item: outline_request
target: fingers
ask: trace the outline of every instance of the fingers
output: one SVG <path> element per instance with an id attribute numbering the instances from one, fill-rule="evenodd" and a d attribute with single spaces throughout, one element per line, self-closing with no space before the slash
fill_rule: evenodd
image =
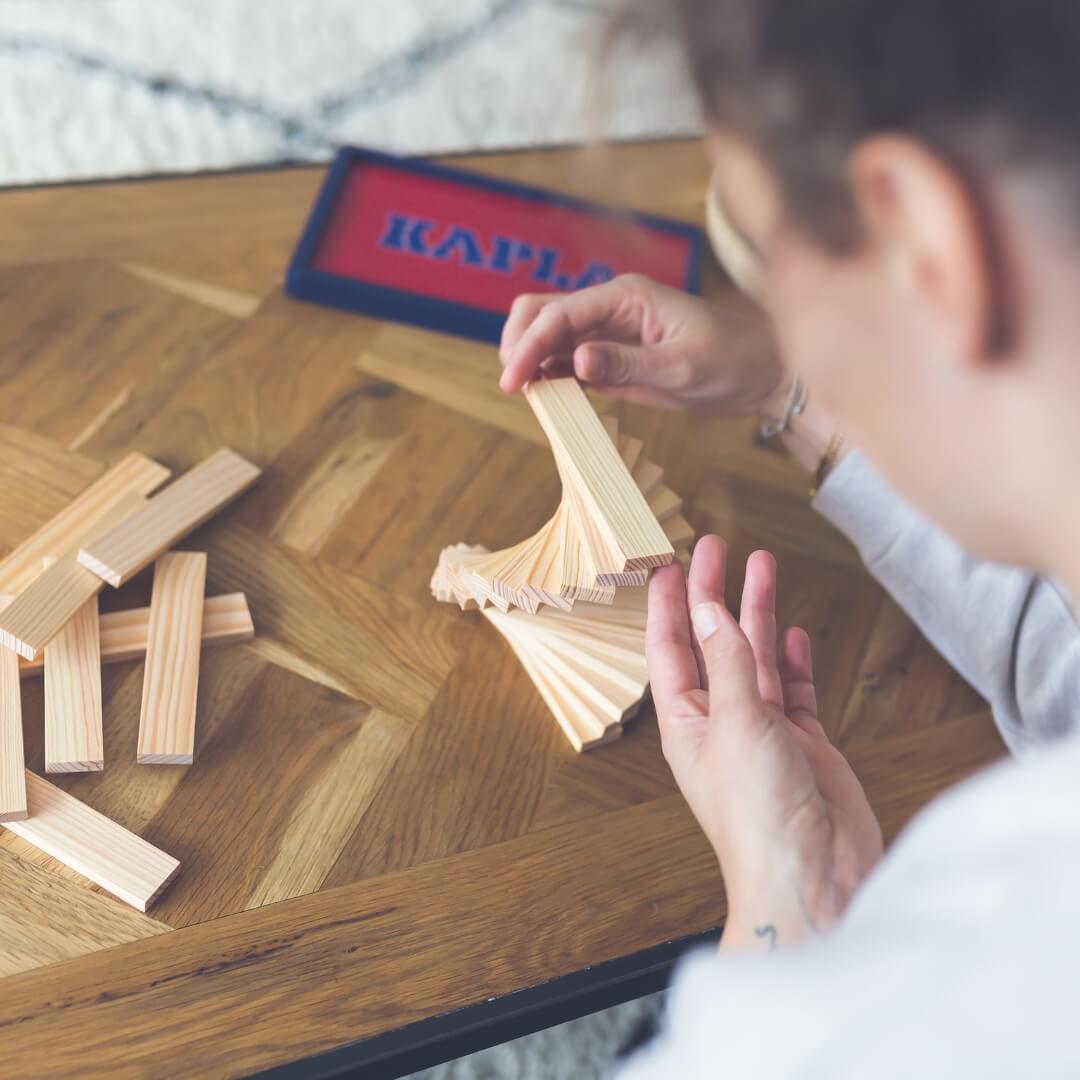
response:
<path id="1" fill-rule="evenodd" d="M 681 564 L 673 563 L 654 572 L 650 579 L 646 636 L 646 655 L 653 697 L 661 724 L 669 714 L 676 698 L 688 691 L 700 689 L 698 666 L 693 653 L 685 580 Z"/>
<path id="2" fill-rule="evenodd" d="M 633 340 L 640 337 L 642 306 L 637 300 L 635 279 L 617 278 L 606 283 L 569 294 L 522 295 L 514 301 L 502 334 L 499 357 L 505 367 L 499 384 L 507 393 L 517 391 L 536 375 L 546 358 L 562 353 L 569 354 L 591 335 L 602 333 L 617 340 Z"/>
<path id="3" fill-rule="evenodd" d="M 730 713 L 744 718 L 764 716 L 758 691 L 756 667 L 753 650 L 745 635 L 725 606 L 714 601 L 704 601 L 690 609 L 695 634 L 708 672 L 710 711 L 711 716 L 721 720 Z"/>
<path id="4" fill-rule="evenodd" d="M 784 702 L 781 678 L 777 665 L 777 629 L 775 613 L 776 585 L 776 563 L 772 555 L 765 551 L 756 551 L 748 558 L 740 611 L 740 625 L 752 647 L 756 664 L 758 689 L 763 702 L 783 709 Z"/>
<path id="5" fill-rule="evenodd" d="M 582 344 L 573 352 L 574 373 L 582 382 L 602 386 L 632 386 L 649 380 L 650 368 L 656 369 L 656 350 L 604 342 Z"/>
<path id="6" fill-rule="evenodd" d="M 559 299 L 562 294 L 551 293 L 547 294 L 526 294 L 518 296 L 513 302 L 501 335 L 499 357 L 505 369 L 514 349 L 524 333 L 545 306 Z M 547 358 L 543 356 L 527 374 L 521 385 L 528 381 Z M 504 369 L 500 384 L 507 380 L 507 375 Z M 513 390 L 519 389 L 520 385 L 514 385 Z"/>
<path id="7" fill-rule="evenodd" d="M 723 539 L 715 535 L 705 535 L 695 545 L 687 583 L 688 602 L 691 609 L 701 603 L 710 602 L 724 604 L 727 566 L 727 547 Z M 694 649 L 699 668 L 702 688 L 708 688 L 707 669 L 700 648 L 695 638 Z"/>
<path id="8" fill-rule="evenodd" d="M 780 651 L 780 674 L 782 682 L 784 710 L 790 720 L 807 731 L 818 732 L 822 729 L 817 720 L 817 706 L 812 664 L 810 639 L 805 630 L 796 627 L 788 630 L 784 635 Z"/>

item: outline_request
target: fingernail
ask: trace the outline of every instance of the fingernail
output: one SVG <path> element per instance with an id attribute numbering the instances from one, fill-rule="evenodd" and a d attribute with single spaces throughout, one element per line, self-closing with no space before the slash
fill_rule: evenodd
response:
<path id="1" fill-rule="evenodd" d="M 703 602 L 695 606 L 690 613 L 695 632 L 700 643 L 704 641 L 720 628 L 722 619 L 720 605 L 710 602 Z"/>
<path id="2" fill-rule="evenodd" d="M 599 381 L 604 377 L 605 361 L 602 351 L 592 348 L 588 348 L 583 351 L 582 377 L 590 381 Z"/>

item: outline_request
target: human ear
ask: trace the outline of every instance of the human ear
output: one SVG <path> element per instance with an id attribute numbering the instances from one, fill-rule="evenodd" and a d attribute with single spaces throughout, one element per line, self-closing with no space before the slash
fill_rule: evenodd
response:
<path id="1" fill-rule="evenodd" d="M 849 162 L 849 179 L 868 242 L 878 251 L 897 287 L 909 293 L 950 355 L 967 364 L 986 363 L 1000 346 L 1003 293 L 1001 267 L 988 214 L 977 193 L 955 168 L 924 144 L 907 136 L 884 135 L 867 138 L 856 147 Z"/>

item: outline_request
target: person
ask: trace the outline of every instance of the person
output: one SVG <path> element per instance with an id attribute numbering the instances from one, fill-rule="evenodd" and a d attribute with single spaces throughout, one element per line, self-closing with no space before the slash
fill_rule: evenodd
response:
<path id="1" fill-rule="evenodd" d="M 719 953 L 692 956 L 677 973 L 663 1034 L 625 1066 L 624 1078 L 1080 1076 L 1078 901 L 1080 879 L 1080 632 L 1071 599 L 1080 595 L 1080 355 L 1080 107 L 1077 103 L 1080 7 L 1070 0 L 904 0 L 657 0 L 630 13 L 634 24 L 673 30 L 702 98 L 719 202 L 755 254 L 767 318 L 746 301 L 714 307 L 639 277 L 622 278 L 575 294 L 520 297 L 507 320 L 501 348 L 503 390 L 567 370 L 609 393 L 654 405 L 761 415 L 814 477 L 817 508 L 853 539 L 868 565 L 941 650 L 988 699 L 1015 758 L 931 803 L 882 858 L 881 834 L 858 781 L 817 718 L 809 640 L 799 628 L 776 632 L 774 560 L 764 551 L 750 555 L 738 622 L 724 606 L 726 548 L 717 536 L 699 541 L 687 576 L 677 564 L 654 572 L 649 591 L 648 662 L 666 759 L 720 862 L 730 907 Z"/>

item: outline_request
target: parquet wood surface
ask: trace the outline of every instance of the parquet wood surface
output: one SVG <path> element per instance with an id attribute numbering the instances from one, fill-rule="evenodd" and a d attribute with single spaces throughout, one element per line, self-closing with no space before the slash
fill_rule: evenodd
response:
<path id="1" fill-rule="evenodd" d="M 524 988 L 718 924 L 725 910 L 716 863 L 674 788 L 648 707 L 613 745 L 575 755 L 507 645 L 480 616 L 431 601 L 427 584 L 441 548 L 465 538 L 496 551 L 539 529 L 558 503 L 560 487 L 550 452 L 524 401 L 499 395 L 494 349 L 287 300 L 279 284 L 322 172 L 298 169 L 197 178 L 15 190 L 0 196 L 0 557 L 16 547 L 128 452 L 143 451 L 180 475 L 218 447 L 229 446 L 265 470 L 257 486 L 184 541 L 184 549 L 208 552 L 207 594 L 245 592 L 257 638 L 202 653 L 198 688 L 199 752 L 192 767 L 159 770 L 135 765 L 143 664 L 135 658 L 102 669 L 105 772 L 51 776 L 52 782 L 180 860 L 182 873 L 144 917 L 5 830 L 0 830 L 0 1059 L 4 1076 L 240 1076 Z M 723 532 L 738 563 L 755 546 L 769 546 L 780 559 L 781 618 L 806 624 L 814 640 L 822 717 L 850 755 L 891 837 L 933 794 L 1002 752 L 987 710 L 867 577 L 851 547 L 808 508 L 804 480 L 781 454 L 755 446 L 752 426 L 610 404 L 624 431 L 639 436 L 696 529 Z M 562 151 L 480 156 L 465 166 L 700 222 L 707 170 L 696 143 L 671 142 L 592 153 Z M 43 772 L 43 680 L 21 683 L 27 765 Z M 124 588 L 101 593 L 102 612 L 147 607 L 151 576 L 145 572 Z M 728 287 L 713 267 L 705 288 L 720 301 Z"/>

